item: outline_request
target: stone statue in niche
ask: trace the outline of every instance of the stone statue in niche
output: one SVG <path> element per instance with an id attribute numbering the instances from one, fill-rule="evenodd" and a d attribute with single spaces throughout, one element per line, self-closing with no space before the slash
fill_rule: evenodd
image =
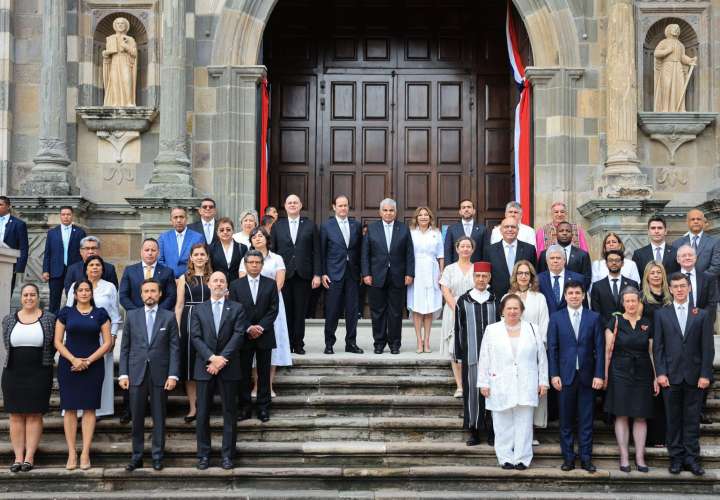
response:
<path id="1" fill-rule="evenodd" d="M 126 18 L 118 17 L 113 22 L 113 27 L 115 34 L 106 38 L 106 46 L 102 53 L 103 59 L 104 106 L 115 107 L 136 107 L 137 53 L 137 47 L 134 38 L 127 35 L 130 25 Z"/>
<path id="2" fill-rule="evenodd" d="M 685 47 L 679 39 L 681 31 L 678 24 L 669 24 L 665 29 L 666 38 L 657 45 L 654 52 L 655 63 L 654 68 L 654 112 L 685 112 L 685 96 L 692 73 L 698 57 L 688 57 L 685 53 Z"/>

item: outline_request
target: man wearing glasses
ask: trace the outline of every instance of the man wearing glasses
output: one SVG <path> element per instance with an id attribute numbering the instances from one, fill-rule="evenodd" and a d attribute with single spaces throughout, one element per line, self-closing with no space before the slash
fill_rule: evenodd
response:
<path id="1" fill-rule="evenodd" d="M 216 242 L 218 238 L 217 233 L 216 218 L 217 214 L 216 203 L 212 198 L 205 197 L 202 201 L 198 211 L 200 215 L 201 220 L 188 225 L 188 228 L 200 234 L 204 235 L 206 244 L 209 246 Z"/>
<path id="2" fill-rule="evenodd" d="M 64 281 L 64 290 L 66 294 L 73 283 L 85 277 L 84 272 L 84 264 L 87 259 L 93 256 L 101 256 L 101 243 L 98 237 L 91 235 L 81 239 L 79 251 L 82 260 L 70 265 L 67 269 Z M 111 283 L 118 289 L 118 278 L 114 265 L 104 260 L 104 269 L 102 279 Z"/>

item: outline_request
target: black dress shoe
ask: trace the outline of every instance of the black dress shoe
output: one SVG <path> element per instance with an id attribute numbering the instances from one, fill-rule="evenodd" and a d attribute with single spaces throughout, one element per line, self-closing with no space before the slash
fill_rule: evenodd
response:
<path id="1" fill-rule="evenodd" d="M 203 457 L 198 459 L 197 468 L 199 470 L 205 470 L 209 468 L 209 457 Z"/>
<path id="2" fill-rule="evenodd" d="M 141 460 L 132 460 L 131 462 L 126 465 L 125 469 L 127 472 L 131 472 L 135 470 L 143 467 L 143 461 Z"/>
<path id="3" fill-rule="evenodd" d="M 629 473 L 631 472 L 631 468 L 630 465 L 624 465 L 626 466 L 621 465 L 620 464 L 619 469 L 622 472 Z"/>
<path id="4" fill-rule="evenodd" d="M 396 355 L 398 355 L 400 352 L 398 348 L 391 348 L 391 354 Z"/>
<path id="5" fill-rule="evenodd" d="M 125 425 L 131 422 L 131 415 L 129 412 L 125 412 L 120 416 L 119 420 L 121 424 Z"/>
<path id="6" fill-rule="evenodd" d="M 713 422 L 712 418 L 710 418 L 707 414 L 703 413 L 701 413 L 700 418 L 700 423 L 703 424 L 712 424 Z"/>
<path id="7" fill-rule="evenodd" d="M 702 476 L 706 473 L 700 464 L 696 462 L 697 463 L 693 463 L 686 466 L 686 469 L 690 471 L 693 475 L 698 476 Z"/>
<path id="8" fill-rule="evenodd" d="M 345 352 L 350 353 L 358 354 L 362 354 L 364 353 L 363 349 L 360 348 L 356 345 L 347 345 L 345 348 Z"/>
<path id="9" fill-rule="evenodd" d="M 512 464 L 508 462 L 506 462 L 500 467 L 504 470 L 514 470 L 515 468 L 516 467 Z"/>
<path id="10" fill-rule="evenodd" d="M 34 467 L 35 466 L 31 463 L 26 461 L 24 461 L 21 466 L 21 471 L 23 472 L 27 472 L 31 471 Z"/>
<path id="11" fill-rule="evenodd" d="M 221 463 L 221 467 L 225 470 L 230 470 L 234 468 L 234 464 L 232 460 L 232 459 L 226 457 L 222 459 Z"/>
<path id="12" fill-rule="evenodd" d="M 682 470 L 682 468 L 681 464 L 677 463 L 671 463 L 669 467 L 668 466 L 668 471 L 672 474 L 680 474 Z"/>
<path id="13" fill-rule="evenodd" d="M 241 421 L 247 420 L 252 418 L 252 409 L 244 409 L 246 410 L 242 410 L 239 414 L 238 420 Z"/>
<path id="14" fill-rule="evenodd" d="M 152 468 L 156 471 L 160 471 L 163 470 L 163 465 L 161 460 L 153 460 L 152 464 Z"/>
<path id="15" fill-rule="evenodd" d="M 637 462 L 635 462 L 635 465 L 638 471 L 642 473 L 647 473 L 649 472 L 649 468 L 647 465 L 643 466 L 637 464 Z"/>
<path id="16" fill-rule="evenodd" d="M 270 416 L 269 412 L 265 410 L 262 410 L 258 412 L 258 419 L 262 422 L 267 422 L 270 420 Z"/>
<path id="17" fill-rule="evenodd" d="M 324 354 L 329 355 L 335 354 L 334 353 L 333 347 L 327 346 L 324 350 Z"/>
<path id="18" fill-rule="evenodd" d="M 196 419 L 196 415 L 186 415 L 184 418 L 184 422 L 187 423 L 191 423 L 195 421 Z"/>
<path id="19" fill-rule="evenodd" d="M 305 355 L 306 353 L 306 352 L 303 347 L 297 347 L 294 349 L 294 353 L 300 355 Z"/>
<path id="20" fill-rule="evenodd" d="M 572 462 L 565 461 L 561 466 L 561 470 L 565 472 L 571 471 L 575 469 L 575 464 Z"/>
<path id="21" fill-rule="evenodd" d="M 374 348 L 374 353 L 377 354 L 383 354 L 384 349 L 382 349 Z"/>
<path id="22" fill-rule="evenodd" d="M 591 461 L 586 461 L 588 462 L 581 462 L 581 468 L 586 471 L 590 473 L 593 473 L 597 471 L 597 469 Z"/>
<path id="23" fill-rule="evenodd" d="M 479 434 L 476 432 L 471 432 L 470 438 L 466 441 L 466 445 L 469 446 L 475 446 L 480 444 L 481 442 Z"/>
<path id="24" fill-rule="evenodd" d="M 523 471 L 527 469 L 527 466 L 521 462 L 517 464 L 516 464 L 514 468 L 517 470 Z"/>
<path id="25" fill-rule="evenodd" d="M 15 462 L 10 466 L 9 470 L 14 473 L 20 472 L 22 468 L 22 464 L 19 462 Z"/>
<path id="26" fill-rule="evenodd" d="M 494 447 L 495 443 L 495 437 L 494 432 L 489 432 L 487 438 L 487 444 L 492 447 Z"/>

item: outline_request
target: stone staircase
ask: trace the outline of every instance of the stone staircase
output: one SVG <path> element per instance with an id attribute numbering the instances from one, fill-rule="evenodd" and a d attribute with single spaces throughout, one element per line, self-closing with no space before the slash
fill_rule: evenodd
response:
<path id="1" fill-rule="evenodd" d="M 589 498 L 716 497 L 720 491 L 720 383 L 716 383 L 708 407 L 716 423 L 702 427 L 702 454 L 707 474 L 699 479 L 686 472 L 674 477 L 667 472 L 668 459 L 665 449 L 647 449 L 650 474 L 624 473 L 617 470 L 618 453 L 612 430 L 600 421 L 595 424 L 594 460 L 600 471 L 592 475 L 580 470 L 561 472 L 557 423 L 537 432 L 541 445 L 536 447 L 532 467 L 526 471 L 503 471 L 497 465 L 493 449 L 486 445 L 467 447 L 462 426 L 462 403 L 451 396 L 455 386 L 447 362 L 436 353 L 415 355 L 413 330 L 406 324 L 402 354 L 322 355 L 322 323 L 309 321 L 307 356 L 294 356 L 294 367 L 279 371 L 271 421 L 264 424 L 255 419 L 238 423 L 238 454 L 234 471 L 224 471 L 217 466 L 222 418 L 212 417 L 214 461 L 209 471 L 196 471 L 194 425 L 182 421 L 187 406 L 181 393 L 170 396 L 165 470 L 156 473 L 149 467 L 130 473 L 123 471 L 130 455 L 130 425 L 121 425 L 116 418 L 98 422 L 92 453 L 93 468 L 89 471 L 67 471 L 63 468 L 67 455 L 57 393 L 51 400 L 53 411 L 46 416 L 44 434 L 33 472 L 15 474 L 0 469 L 0 498 L 388 498 Z M 0 418 L 0 450 L 7 465 L 12 459 L 7 417 Z M 358 335 L 360 346 L 371 352 L 369 323 L 363 322 Z"/>

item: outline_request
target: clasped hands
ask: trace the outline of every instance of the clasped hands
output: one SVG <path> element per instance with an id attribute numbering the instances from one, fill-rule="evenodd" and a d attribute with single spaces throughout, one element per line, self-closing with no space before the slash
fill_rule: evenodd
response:
<path id="1" fill-rule="evenodd" d="M 228 364 L 228 359 L 222 356 L 218 355 L 212 355 L 209 359 L 209 363 L 206 368 L 206 371 L 212 375 L 216 375 Z"/>
<path id="2" fill-rule="evenodd" d="M 88 369 L 91 363 L 89 358 L 79 358 L 73 357 L 70 362 L 71 362 L 71 372 L 79 372 Z"/>
<path id="3" fill-rule="evenodd" d="M 259 336 L 263 334 L 264 330 L 264 328 L 260 325 L 251 325 L 247 330 L 247 332 L 251 340 L 253 340 L 259 337 Z"/>

